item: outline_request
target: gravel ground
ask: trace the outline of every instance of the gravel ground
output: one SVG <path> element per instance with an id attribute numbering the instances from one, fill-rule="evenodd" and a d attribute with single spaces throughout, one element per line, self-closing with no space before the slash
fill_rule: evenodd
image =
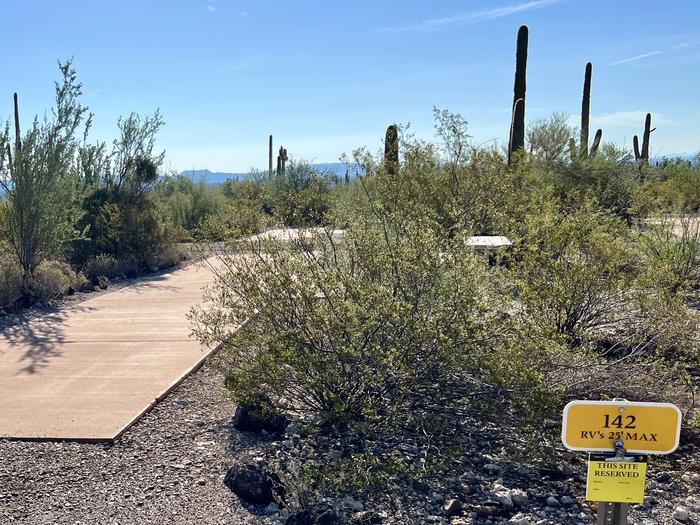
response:
<path id="1" fill-rule="evenodd" d="M 103 524 L 264 524 L 270 521 L 256 508 L 245 508 L 222 482 L 224 474 L 234 458 L 254 453 L 254 447 L 262 439 L 232 431 L 231 423 L 234 406 L 223 387 L 222 375 L 206 364 L 202 369 L 190 376 L 163 401 L 141 419 L 115 444 L 42 443 L 0 440 L 0 524 L 54 525 Z"/>
<path id="2" fill-rule="evenodd" d="M 267 516 L 261 506 L 245 506 L 222 482 L 231 463 L 285 457 L 328 458 L 328 450 L 336 445 L 287 434 L 274 441 L 263 436 L 241 433 L 232 428 L 233 403 L 226 394 L 222 374 L 208 364 L 182 382 L 168 397 L 127 431 L 115 445 L 97 444 L 24 442 L 0 440 L 0 524 L 54 525 L 218 524 L 258 524 L 283 523 L 274 515 Z M 549 471 L 516 466 L 501 453 L 507 440 L 484 439 L 490 429 L 484 428 L 472 439 L 475 451 L 454 467 L 454 475 L 428 479 L 409 490 L 388 490 L 367 499 L 355 494 L 356 500 L 365 502 L 364 507 L 382 517 L 385 524 L 413 524 L 492 525 L 501 523 L 556 524 L 594 524 L 593 510 L 583 499 L 585 479 L 584 456 L 554 451 L 559 468 Z M 633 507 L 629 522 L 637 525 L 696 524 L 700 521 L 700 456 L 696 447 L 690 444 L 669 457 L 651 463 L 645 505 Z M 463 511 L 448 518 L 442 508 L 452 497 L 460 500 Z M 503 505 L 503 492 L 526 499 L 523 503 Z M 386 443 L 390 449 L 401 450 L 401 445 Z"/>

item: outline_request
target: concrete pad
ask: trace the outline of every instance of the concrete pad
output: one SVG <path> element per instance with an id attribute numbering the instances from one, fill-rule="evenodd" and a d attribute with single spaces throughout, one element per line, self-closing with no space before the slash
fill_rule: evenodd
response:
<path id="1" fill-rule="evenodd" d="M 191 307 L 201 302 L 203 287 L 214 281 L 212 272 L 201 264 L 192 266 L 140 282 L 6 329 L 0 336 L 0 438 L 111 441 L 204 360 L 211 350 L 202 346 L 190 336 L 189 322 L 186 316 Z"/>

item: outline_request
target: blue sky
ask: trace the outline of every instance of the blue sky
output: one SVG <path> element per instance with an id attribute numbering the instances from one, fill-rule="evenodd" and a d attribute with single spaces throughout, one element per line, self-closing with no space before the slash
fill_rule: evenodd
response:
<path id="1" fill-rule="evenodd" d="M 84 102 L 95 114 L 94 138 L 111 139 L 115 134 L 117 117 L 131 112 L 150 113 L 159 107 L 167 124 L 158 138 L 172 169 L 206 168 L 222 171 L 241 171 L 267 165 L 267 137 L 270 132 L 294 157 L 320 162 L 335 162 L 340 154 L 362 145 L 378 150 L 387 124 L 408 122 L 419 137 L 433 137 L 432 106 L 463 114 L 476 143 L 506 140 L 512 99 L 515 35 L 520 23 L 530 27 L 526 118 L 530 121 L 559 110 L 578 118 L 585 62 L 593 61 L 592 126 L 602 126 L 605 139 L 629 146 L 633 135 L 642 133 L 645 112 L 652 112 L 657 129 L 652 136 L 653 154 L 700 151 L 700 28 L 700 2 L 689 0 L 662 2 L 655 0 L 450 0 L 438 1 L 168 0 L 3 0 L 1 42 L 4 50 L 0 90 L 0 117 L 10 117 L 12 91 L 20 93 L 23 122 L 50 107 L 57 60 L 72 57 L 84 87 Z"/>

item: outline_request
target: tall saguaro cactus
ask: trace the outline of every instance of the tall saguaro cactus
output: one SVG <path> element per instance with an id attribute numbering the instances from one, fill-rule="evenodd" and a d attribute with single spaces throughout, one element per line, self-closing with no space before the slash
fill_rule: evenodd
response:
<path id="1" fill-rule="evenodd" d="M 20 124 L 18 102 L 18 95 L 15 91 L 14 96 L 14 116 L 15 126 L 16 148 L 16 153 L 18 156 L 21 152 L 21 145 Z"/>
<path id="2" fill-rule="evenodd" d="M 277 159 L 277 175 L 284 175 L 286 167 L 286 162 L 288 158 L 287 150 L 281 146 L 280 147 Z"/>
<path id="3" fill-rule="evenodd" d="M 384 160 L 387 166 L 388 173 L 392 174 L 396 173 L 398 166 L 399 158 L 398 128 L 394 123 L 387 128 L 385 136 L 385 145 Z"/>
<path id="4" fill-rule="evenodd" d="M 18 101 L 18 97 L 17 93 L 14 93 L 14 113 L 15 135 L 15 160 L 20 158 L 22 146 L 21 141 L 20 125 Z M 8 142 L 6 147 L 7 151 L 8 165 L 11 172 L 16 168 L 13 164 L 13 157 L 12 148 Z"/>
<path id="5" fill-rule="evenodd" d="M 518 31 L 516 45 L 516 65 L 514 83 L 514 90 L 512 119 L 508 153 L 508 162 L 510 165 L 514 153 L 518 150 L 524 148 L 525 142 L 525 107 L 526 85 L 526 74 L 528 43 L 528 27 L 525 25 L 521 25 Z"/>
<path id="6" fill-rule="evenodd" d="M 269 148 L 268 155 L 269 165 L 268 178 L 272 180 L 273 174 L 273 137 L 271 133 L 269 136 Z"/>
<path id="7" fill-rule="evenodd" d="M 645 120 L 645 125 L 641 153 L 639 147 L 639 141 L 636 134 L 633 138 L 633 143 L 635 158 L 635 160 L 640 161 L 643 163 L 648 163 L 649 158 L 650 136 L 651 132 L 655 131 L 656 128 L 651 129 L 651 113 L 647 113 Z"/>
<path id="8" fill-rule="evenodd" d="M 602 129 L 597 129 L 593 142 L 589 151 L 588 147 L 589 133 L 590 109 L 590 97 L 592 69 L 592 64 L 588 62 L 585 69 L 584 83 L 582 99 L 581 121 L 579 158 L 583 160 L 589 157 L 595 156 L 602 139 Z M 572 148 L 572 160 L 575 160 L 575 149 Z"/>

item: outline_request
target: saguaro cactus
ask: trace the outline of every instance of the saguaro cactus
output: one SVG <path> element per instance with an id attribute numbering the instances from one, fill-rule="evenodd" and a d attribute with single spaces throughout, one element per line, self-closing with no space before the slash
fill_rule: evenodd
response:
<path id="1" fill-rule="evenodd" d="M 387 166 L 387 171 L 392 174 L 396 172 L 398 167 L 399 159 L 398 128 L 393 124 L 387 127 L 385 138 L 385 146 L 384 159 Z"/>
<path id="2" fill-rule="evenodd" d="M 279 153 L 277 159 L 277 175 L 284 175 L 286 167 L 286 162 L 288 159 L 287 150 L 280 145 Z"/>
<path id="3" fill-rule="evenodd" d="M 273 175 L 273 137 L 270 133 L 269 138 L 269 149 L 268 153 L 269 161 L 269 170 L 268 175 L 269 179 L 272 179 Z"/>
<path id="4" fill-rule="evenodd" d="M 18 95 L 15 91 L 14 96 L 14 110 L 15 130 L 16 152 L 18 156 L 21 152 L 21 145 L 20 124 L 18 102 Z"/>
<path id="5" fill-rule="evenodd" d="M 584 83 L 582 101 L 580 140 L 580 149 L 579 154 L 581 159 L 595 156 L 600 144 L 602 137 L 602 129 L 597 129 L 593 142 L 589 151 L 588 147 L 589 133 L 590 107 L 591 75 L 592 77 L 592 64 L 588 62 L 585 69 Z M 576 152 L 572 150 L 572 156 Z"/>
<path id="6" fill-rule="evenodd" d="M 21 152 L 22 147 L 21 140 L 20 125 L 18 101 L 18 97 L 17 93 L 14 93 L 14 113 L 15 135 L 15 158 L 19 159 Z M 8 165 L 11 172 L 14 170 L 12 148 L 8 142 L 6 149 L 7 149 Z"/>
<path id="7" fill-rule="evenodd" d="M 643 163 L 648 163 L 649 157 L 650 135 L 656 128 L 651 129 L 651 113 L 647 113 L 645 120 L 645 126 L 644 130 L 642 148 L 640 153 L 639 146 L 639 142 L 636 134 L 633 138 L 633 143 L 635 158 L 635 160 L 640 161 Z"/>
<path id="8" fill-rule="evenodd" d="M 513 109 L 508 154 L 508 163 L 511 164 L 513 154 L 518 150 L 524 148 L 525 142 L 525 107 L 526 85 L 526 74 L 528 43 L 528 27 L 525 25 L 521 25 L 518 31 L 516 45 L 516 64 L 514 86 Z"/>

